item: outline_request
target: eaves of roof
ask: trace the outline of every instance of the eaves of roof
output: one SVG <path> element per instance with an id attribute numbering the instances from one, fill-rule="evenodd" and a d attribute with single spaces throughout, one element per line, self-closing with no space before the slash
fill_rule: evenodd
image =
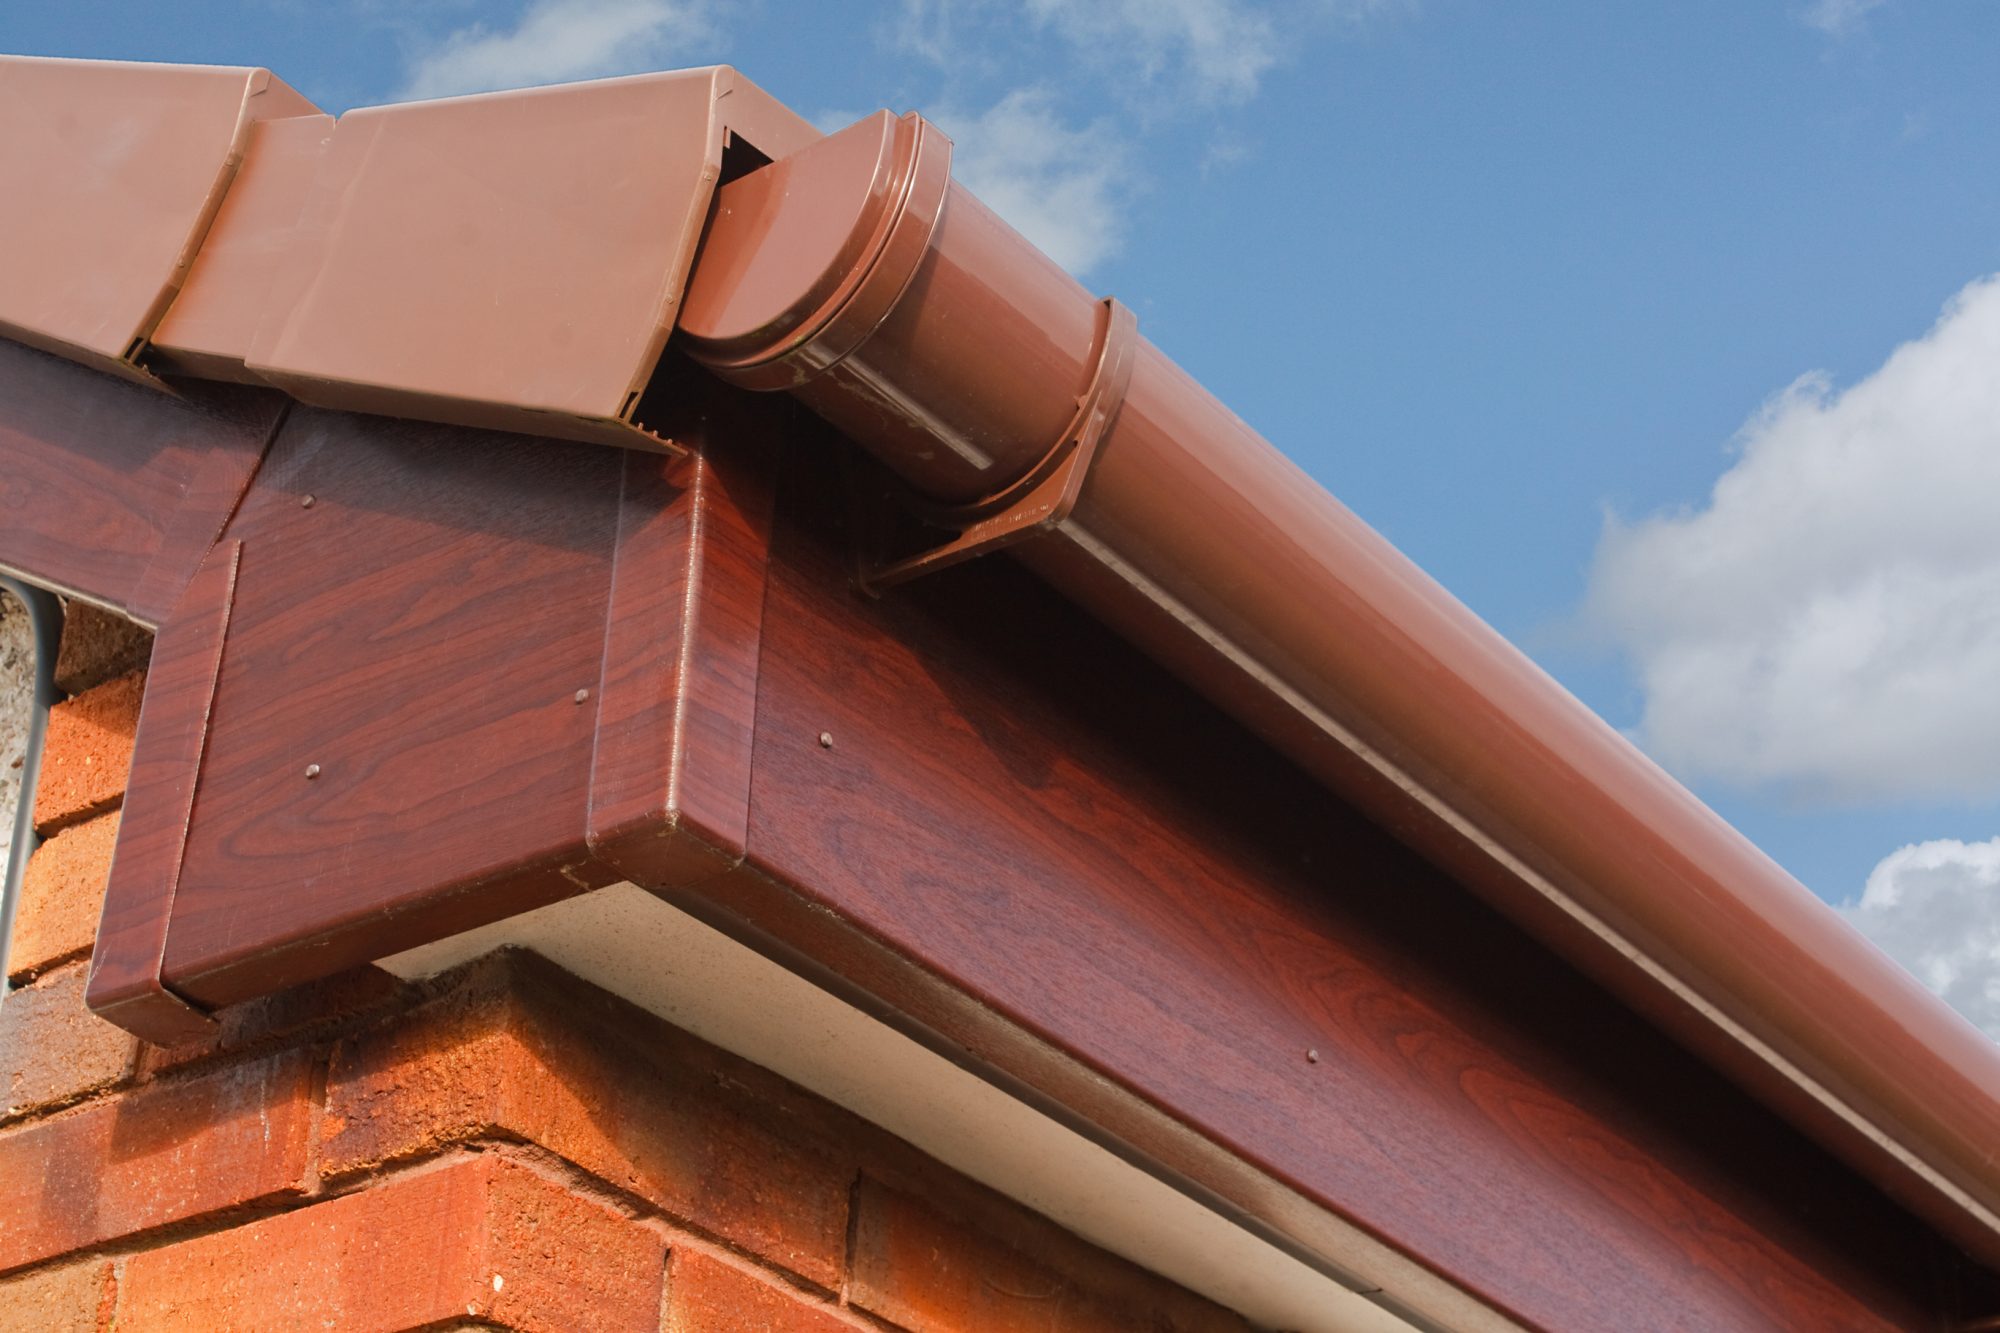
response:
<path id="1" fill-rule="evenodd" d="M 672 449 L 634 414 L 670 335 L 732 384 L 794 393 L 900 475 L 929 535 L 902 546 L 893 522 L 871 574 L 883 586 L 1002 546 L 1976 1254 L 2000 1261 L 2000 1051 L 1298 470 L 1137 333 L 1124 308 L 1089 294 L 949 178 L 950 143 L 919 118 L 878 115 L 825 138 L 730 69 L 703 70 L 323 115 L 265 72 L 6 60 L 0 76 L 0 333 L 92 366 L 153 383 L 157 371 L 272 385 L 306 403 L 652 449 Z"/>

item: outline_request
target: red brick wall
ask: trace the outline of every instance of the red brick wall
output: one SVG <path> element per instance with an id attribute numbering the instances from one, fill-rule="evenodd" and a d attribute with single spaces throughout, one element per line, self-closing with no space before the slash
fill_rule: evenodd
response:
<path id="1" fill-rule="evenodd" d="M 71 680 L 98 680 L 52 717 L 35 816 L 49 838 L 32 861 L 7 970 L 19 989 L 0 1004 L 0 1331 L 500 1328 L 523 1330 L 1242 1330 L 1242 1321 L 966 1180 L 880 1130 L 529 955 L 499 954 L 417 988 L 370 969 L 231 1011 L 209 1044 L 170 1051 L 143 1046 L 86 1013 L 81 997 L 144 676 L 95 671 L 86 645 L 65 644 Z"/>

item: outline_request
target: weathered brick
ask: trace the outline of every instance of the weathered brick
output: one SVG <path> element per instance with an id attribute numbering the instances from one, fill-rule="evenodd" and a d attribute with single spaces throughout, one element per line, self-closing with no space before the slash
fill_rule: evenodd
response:
<path id="1" fill-rule="evenodd" d="M 322 1169 L 331 1177 L 482 1137 L 516 1138 L 541 1145 L 608 1183 L 654 1203 L 667 1215 L 724 1239 L 830 1290 L 841 1282 L 851 1164 L 824 1132 L 831 1107 L 762 1069 L 728 1055 L 529 955 L 505 954 L 476 965 L 451 990 L 394 1027 L 345 1041 L 336 1050 L 329 1082 Z"/>
<path id="2" fill-rule="evenodd" d="M 862 1325 L 802 1293 L 698 1251 L 676 1247 L 669 1260 L 668 1309 L 664 1333 L 849 1333 Z"/>
<path id="3" fill-rule="evenodd" d="M 155 636 L 145 628 L 116 614 L 73 599 L 65 604 L 61 640 L 53 673 L 57 687 L 70 696 L 82 693 L 110 679 L 147 665 Z"/>
<path id="4" fill-rule="evenodd" d="M 87 1262 L 37 1271 L 0 1282 L 0 1333 L 94 1333 L 107 1326 L 115 1294 L 115 1278 L 112 1264 L 106 1261 Z"/>
<path id="5" fill-rule="evenodd" d="M 525 1332 L 656 1330 L 662 1293 L 664 1243 L 644 1227 L 526 1168 L 491 1155 L 461 1158 L 351 1194 L 133 1257 L 126 1264 L 118 1324 L 137 1329 L 201 1329 L 206 1333 L 314 1327 L 361 1331 L 428 1327 L 461 1317 Z"/>
<path id="6" fill-rule="evenodd" d="M 298 1193 L 307 1185 L 315 1061 L 310 1051 L 290 1051 L 190 1078 L 158 1083 L 0 1133 L 0 1272 L 168 1223 Z"/>
<path id="7" fill-rule="evenodd" d="M 9 975 L 17 981 L 65 961 L 85 956 L 93 946 L 119 823 L 119 815 L 113 811 L 63 829 L 35 850 L 24 875 L 7 965 Z"/>
<path id="8" fill-rule="evenodd" d="M 0 1120 L 33 1114 L 115 1084 L 133 1072 L 138 1050 L 136 1038 L 90 1013 L 83 1000 L 88 966 L 78 963 L 41 977 L 35 984 L 9 993 L 0 1005 L 0 1079 L 4 1079 L 5 1098 Z"/>
<path id="9" fill-rule="evenodd" d="M 848 1294 L 851 1305 L 910 1329 L 972 1328 L 999 1333 L 1161 1333 L 1183 1331 L 1248 1333 L 1242 1319 L 1176 1286 L 1090 1246 L 1024 1209 L 1006 1239 L 972 1228 L 957 1212 L 949 1216 L 922 1200 L 864 1177 L 857 1192 L 854 1254 Z"/>
<path id="10" fill-rule="evenodd" d="M 50 710 L 35 799 L 34 825 L 44 835 L 111 808 L 119 804 L 125 789 L 145 676 L 136 670 L 59 704 Z"/>
<path id="11" fill-rule="evenodd" d="M 216 1031 L 207 1039 L 171 1047 L 143 1046 L 140 1059 L 140 1072 L 150 1077 L 225 1056 L 316 1038 L 375 1016 L 410 1006 L 422 992 L 376 966 L 365 965 L 331 976 L 302 984 L 216 1011 Z"/>

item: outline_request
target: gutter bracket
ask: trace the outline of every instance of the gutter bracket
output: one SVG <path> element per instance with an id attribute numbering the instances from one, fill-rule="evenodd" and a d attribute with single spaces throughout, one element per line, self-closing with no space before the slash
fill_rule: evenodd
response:
<path id="1" fill-rule="evenodd" d="M 1138 341 L 1136 316 L 1113 296 L 1099 302 L 1104 312 L 1090 380 L 1077 400 L 1077 412 L 1052 449 L 1018 481 L 986 498 L 963 505 L 939 506 L 894 481 L 856 490 L 861 548 L 857 578 L 862 590 L 874 594 L 1057 528 L 1068 517 L 1078 500 L 1099 447 L 1122 405 L 1135 363 Z M 900 528 L 908 528 L 905 516 L 913 516 L 929 529 L 943 529 L 953 534 L 929 545 L 913 554 L 890 555 Z"/>

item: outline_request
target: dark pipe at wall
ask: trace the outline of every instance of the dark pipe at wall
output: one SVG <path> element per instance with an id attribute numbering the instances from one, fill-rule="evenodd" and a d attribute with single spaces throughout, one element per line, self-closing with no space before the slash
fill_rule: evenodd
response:
<path id="1" fill-rule="evenodd" d="M 1101 438 L 1076 505 L 1048 536 L 1015 548 L 1022 559 L 1637 1007 L 1654 1017 L 1976 1254 L 2000 1262 L 2000 1052 L 1254 432 L 1148 342 L 1137 340 L 1125 393 Z M 679 324 L 691 353 L 735 384 L 793 391 L 932 502 L 973 513 L 1060 448 L 1112 342 L 1100 302 L 948 177 L 948 143 L 919 118 L 878 114 L 720 190 Z"/>
<path id="2" fill-rule="evenodd" d="M 0 576 L 0 589 L 11 595 L 27 614 L 35 652 L 29 722 L 19 774 L 20 784 L 12 817 L 11 839 L 0 886 L 0 959 L 8 958 L 25 867 L 37 844 L 33 813 L 49 712 L 60 696 L 53 677 L 60 644 L 63 610 L 56 595 L 8 576 Z M 0 995 L 9 988 L 4 972 L 0 970 Z"/>

